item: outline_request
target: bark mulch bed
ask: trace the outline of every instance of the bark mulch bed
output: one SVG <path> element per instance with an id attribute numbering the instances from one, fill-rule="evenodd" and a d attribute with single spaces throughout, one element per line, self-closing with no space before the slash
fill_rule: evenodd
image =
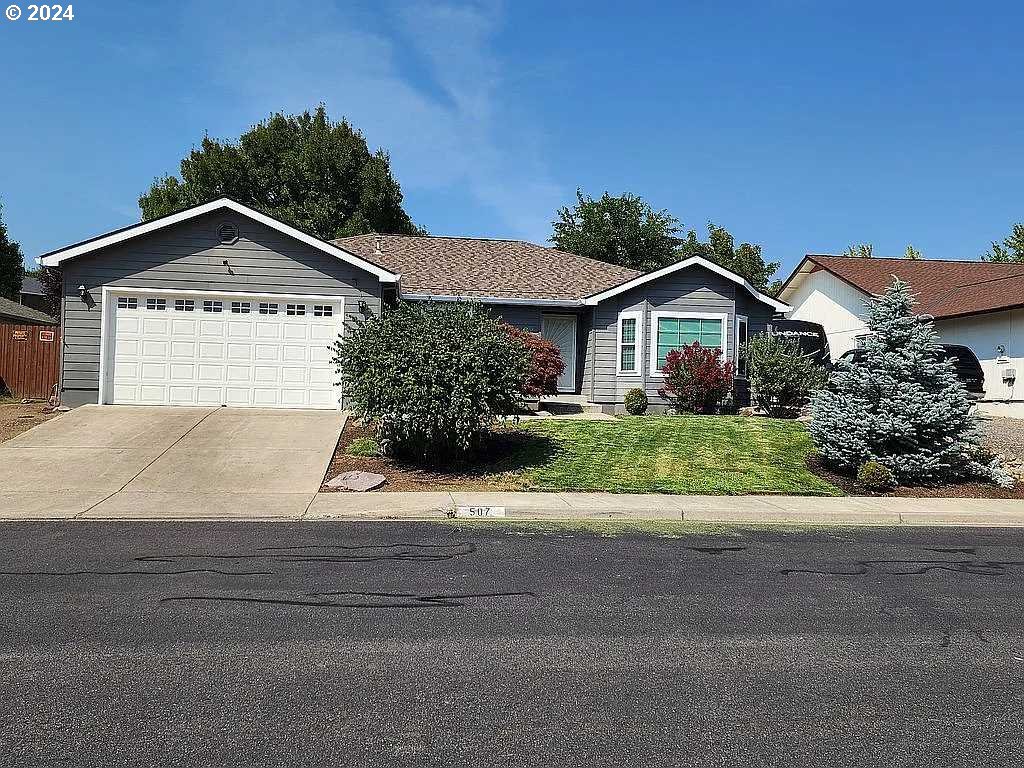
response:
<path id="1" fill-rule="evenodd" d="M 1007 489 L 985 483 L 978 482 L 926 487 L 900 487 L 888 492 L 875 492 L 864 488 L 857 483 L 854 478 L 839 474 L 824 466 L 819 455 L 815 453 L 808 454 L 807 466 L 816 475 L 838 487 L 848 495 L 886 497 L 943 498 L 976 498 L 1009 499 L 1024 498 L 1024 483 L 1018 483 L 1015 488 Z"/>
<path id="2" fill-rule="evenodd" d="M 441 468 L 429 469 L 411 465 L 390 458 L 353 456 L 346 453 L 348 446 L 357 439 L 373 437 L 372 430 L 350 418 L 341 436 L 321 488 L 321 492 L 347 492 L 340 489 L 328 487 L 325 482 L 344 472 L 356 470 L 384 475 L 387 479 L 377 491 L 505 491 L 524 490 L 523 483 L 512 475 L 513 470 L 527 465 L 538 450 L 537 438 L 521 432 L 493 432 L 491 438 L 492 443 L 481 455 L 500 458 L 482 459 L 447 469 Z"/>
<path id="3" fill-rule="evenodd" d="M 0 444 L 55 416 L 46 402 L 35 401 L 23 404 L 20 400 L 0 399 Z"/>

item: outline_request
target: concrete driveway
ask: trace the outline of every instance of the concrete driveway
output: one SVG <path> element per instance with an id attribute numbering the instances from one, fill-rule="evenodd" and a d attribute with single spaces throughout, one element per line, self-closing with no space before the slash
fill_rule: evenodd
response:
<path id="1" fill-rule="evenodd" d="M 318 490 L 346 419 L 342 413 L 331 411 L 267 410 L 243 409 L 106 406 L 84 406 L 34 428 L 0 446 L 0 510 L 4 517 L 81 517 L 85 518 L 150 517 L 296 517 L 304 512 Z"/>

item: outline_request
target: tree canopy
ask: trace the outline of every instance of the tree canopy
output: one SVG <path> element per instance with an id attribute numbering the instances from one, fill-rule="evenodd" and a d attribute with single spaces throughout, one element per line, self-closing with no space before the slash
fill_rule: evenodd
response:
<path id="1" fill-rule="evenodd" d="M 982 255 L 983 261 L 996 262 L 1009 262 L 1024 263 L 1024 223 L 1018 223 L 1013 226 L 1012 233 L 1000 243 L 993 241 L 991 250 Z"/>
<path id="2" fill-rule="evenodd" d="M 864 258 L 874 258 L 873 245 L 869 243 L 867 244 L 853 244 L 847 247 L 843 253 L 844 256 Z"/>
<path id="3" fill-rule="evenodd" d="M 402 206 L 403 194 L 391 170 L 389 156 L 383 151 L 371 152 L 362 134 L 345 120 L 331 122 L 322 103 L 312 115 L 308 110 L 299 115 L 274 114 L 245 133 L 235 143 L 203 137 L 201 146 L 181 161 L 181 179 L 171 175 L 159 179 L 137 200 L 145 221 L 224 196 L 231 198 L 324 239 L 374 232 L 404 234 L 420 233 Z"/>
<path id="4" fill-rule="evenodd" d="M 904 254 L 904 258 L 910 260 L 920 260 L 924 258 L 924 254 L 915 248 L 914 248 L 912 244 L 908 244 L 905 250 Z"/>
<path id="5" fill-rule="evenodd" d="M 742 276 L 758 290 L 763 292 L 776 293 L 779 287 L 778 282 L 773 283 L 772 278 L 781 266 L 778 262 L 764 262 L 761 246 L 744 242 L 736 245 L 733 235 L 724 228 L 709 221 L 707 225 L 708 235 L 707 242 L 700 242 L 695 232 L 691 229 L 679 249 L 679 258 L 687 258 L 693 256 L 702 256 Z"/>
<path id="6" fill-rule="evenodd" d="M 578 188 L 576 206 L 559 208 L 553 227 L 551 241 L 557 248 L 582 256 L 646 272 L 666 266 L 678 260 L 677 245 L 680 222 L 665 210 L 656 211 L 642 198 L 628 193 L 612 197 L 607 191 L 597 200 L 585 195 Z"/>
<path id="7" fill-rule="evenodd" d="M 692 229 L 682 238 L 684 230 L 680 220 L 664 209 L 657 210 L 641 197 L 627 193 L 612 197 L 607 191 L 597 200 L 577 189 L 577 205 L 558 209 L 551 241 L 557 248 L 590 258 L 646 272 L 658 269 L 692 256 L 701 256 L 740 274 L 759 290 L 770 291 L 778 286 L 770 281 L 780 265 L 775 262 L 765 263 L 760 245 L 742 243 L 737 246 L 733 237 L 726 229 L 708 222 L 708 241 L 703 243 Z"/>
<path id="8" fill-rule="evenodd" d="M 19 243 L 11 240 L 2 216 L 2 205 L 0 205 L 0 295 L 13 301 L 19 301 L 23 282 L 24 270 L 23 255 Z"/>

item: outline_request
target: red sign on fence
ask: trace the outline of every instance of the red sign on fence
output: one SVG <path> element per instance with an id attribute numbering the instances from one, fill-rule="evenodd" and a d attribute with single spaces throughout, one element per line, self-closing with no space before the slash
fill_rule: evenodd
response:
<path id="1" fill-rule="evenodd" d="M 53 342 L 55 339 L 55 332 L 51 330 L 39 330 L 39 340 L 42 342 Z"/>

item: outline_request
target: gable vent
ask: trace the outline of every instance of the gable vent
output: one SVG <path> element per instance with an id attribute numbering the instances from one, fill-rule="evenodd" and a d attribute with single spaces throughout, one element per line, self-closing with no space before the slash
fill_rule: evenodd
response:
<path id="1" fill-rule="evenodd" d="M 221 244 L 233 244 L 238 241 L 239 237 L 238 231 L 236 226 L 229 222 L 224 222 L 219 226 L 217 231 L 219 240 Z"/>

